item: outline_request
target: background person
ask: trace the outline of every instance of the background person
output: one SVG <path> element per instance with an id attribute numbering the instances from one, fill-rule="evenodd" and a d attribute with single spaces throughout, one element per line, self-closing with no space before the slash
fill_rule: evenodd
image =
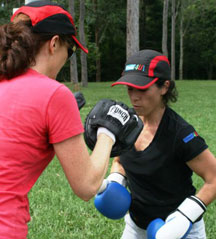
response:
<path id="1" fill-rule="evenodd" d="M 94 149 L 90 157 L 82 134 L 84 130 L 76 101 L 71 91 L 66 87 L 55 80 L 59 71 L 76 49 L 80 48 L 87 53 L 87 49 L 77 40 L 75 27 L 71 15 L 60 6 L 54 3 L 41 1 L 31 3 L 18 9 L 11 18 L 11 23 L 0 26 L 0 96 L 1 100 L 0 109 L 0 239 L 12 239 L 16 238 L 23 239 L 27 237 L 28 229 L 27 224 L 30 220 L 28 194 L 38 178 L 56 154 L 60 162 L 72 189 L 77 196 L 87 201 L 95 195 L 102 181 L 107 170 L 111 150 L 118 132 L 112 132 L 102 127 L 97 133 L 98 139 Z M 113 118 L 111 125 L 115 126 L 117 120 Z M 102 114 L 106 117 L 107 112 L 102 110 Z"/>
<path id="2" fill-rule="evenodd" d="M 139 239 L 147 238 L 146 229 L 150 222 L 156 218 L 160 218 L 164 220 L 170 215 L 171 220 L 160 228 L 160 232 L 156 230 L 151 238 L 164 239 L 182 238 L 187 233 L 192 221 L 192 228 L 186 238 L 189 239 L 206 239 L 205 226 L 202 216 L 205 211 L 205 207 L 211 203 L 216 197 L 216 161 L 203 138 L 197 133 L 193 126 L 186 121 L 168 106 L 169 101 L 175 102 L 177 99 L 177 93 L 175 87 L 175 82 L 170 79 L 170 66 L 167 57 L 156 51 L 152 50 L 142 50 L 130 57 L 127 61 L 121 78 L 111 86 L 120 85 L 126 85 L 131 103 L 133 107 L 144 123 L 144 127 L 133 148 L 126 153 L 114 159 L 112 164 L 111 173 L 119 173 L 125 176 L 132 196 L 132 202 L 128 213 L 125 217 L 125 221 L 126 225 L 121 239 Z M 194 172 L 204 180 L 204 184 L 198 192 L 192 183 L 192 173 Z"/>

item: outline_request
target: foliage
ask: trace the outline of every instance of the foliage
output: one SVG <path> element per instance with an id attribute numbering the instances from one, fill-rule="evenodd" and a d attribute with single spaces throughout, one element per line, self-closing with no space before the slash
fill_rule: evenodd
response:
<path id="1" fill-rule="evenodd" d="M 156 50 L 160 52 L 162 51 L 161 47 L 162 43 L 161 44 L 162 38 L 162 21 L 163 15 L 162 17 L 163 11 L 163 1 L 159 0 L 152 1 L 142 0 L 140 3 L 142 8 L 139 10 L 141 10 L 140 15 L 141 15 L 140 22 L 140 30 L 141 28 L 140 35 L 140 49 L 143 49 L 148 48 Z"/>
<path id="2" fill-rule="evenodd" d="M 6 1 L 2 0 L 0 2 L 0 25 L 7 23 L 10 21 L 10 18 L 12 14 L 14 8 L 18 8 L 20 5 L 21 4 L 24 4 L 24 0 L 20 1 L 20 4 L 17 1 L 13 0 Z"/>
<path id="3" fill-rule="evenodd" d="M 104 217 L 95 210 L 93 203 L 93 199 L 88 202 L 83 202 L 77 197 L 72 192 L 61 167 L 56 157 L 48 167 L 39 179 L 34 187 L 31 191 L 29 196 L 32 219 L 29 225 L 29 239 L 67 239 L 71 238 L 80 239 L 119 239 L 124 227 L 124 220 L 111 220 Z M 211 151 L 216 155 L 216 139 L 215 135 L 216 113 L 215 108 L 216 100 L 215 95 L 216 81 L 197 81 L 199 80 L 189 81 L 177 81 L 177 87 L 179 94 L 179 100 L 171 106 L 196 128 L 197 132 L 205 139 Z M 97 101 L 103 98 L 109 98 L 122 101 L 129 105 L 129 100 L 125 86 L 120 86 L 110 87 L 111 82 L 107 83 L 89 83 L 89 87 L 81 89 L 86 99 L 86 104 L 81 111 L 81 117 L 84 123 L 85 117 L 90 110 Z M 207 239 L 215 239 L 216 231 L 216 202 L 212 202 L 204 216 L 206 224 Z M 194 175 L 194 185 L 199 188 L 203 183 L 199 176 Z"/>
<path id="4" fill-rule="evenodd" d="M 216 73 L 216 58 L 215 54 L 216 50 L 216 25 L 215 27 L 216 19 L 216 6 L 214 0 L 202 1 L 204 0 L 197 0 L 189 7 L 190 13 L 193 12 L 193 16 L 191 19 L 191 25 L 187 34 L 186 37 L 187 38 L 185 50 L 186 61 L 185 63 L 188 70 L 187 74 L 196 77 L 199 73 L 199 78 L 204 78 L 213 79 L 213 72 Z M 215 79 L 215 73 L 214 76 Z"/>
<path id="5" fill-rule="evenodd" d="M 119 78 L 125 63 L 126 57 L 126 10 L 127 6 L 125 0 L 112 0 L 108 1 L 104 0 L 85 0 L 86 9 L 85 24 L 86 42 L 89 52 L 87 57 L 88 63 L 88 74 L 90 82 L 95 81 L 96 59 L 101 58 L 101 67 L 102 81 L 111 81 Z M 177 0 L 177 6 L 183 1 L 185 5 L 184 15 L 185 23 L 188 27 L 184 39 L 184 76 L 188 79 L 216 79 L 216 29 L 215 25 L 216 19 L 216 9 L 215 0 Z M 140 49 L 149 48 L 161 51 L 162 31 L 163 0 L 140 0 Z M 24 0 L 0 0 L 0 25 L 9 22 L 13 8 L 19 7 L 20 5 L 24 4 Z M 58 80 L 63 81 L 69 79 L 70 69 L 67 63 L 59 75 Z M 179 25 L 177 24 L 176 31 L 176 67 L 178 67 L 179 47 Z M 79 17 L 79 1 L 75 0 L 75 23 L 78 29 Z M 99 50 L 95 43 L 95 31 L 96 27 L 99 31 Z M 68 0 L 52 0 L 63 5 L 68 10 Z M 170 53 L 170 33 L 171 29 L 170 22 L 170 16 L 169 14 L 168 43 L 168 48 Z M 80 52 L 78 49 L 77 56 L 78 69 L 80 73 Z M 93 2 L 97 2 L 97 8 L 95 11 Z M 177 14 L 177 23 L 179 22 L 180 14 Z"/>
<path id="6" fill-rule="evenodd" d="M 126 50 L 126 41 L 125 43 L 126 35 L 126 5 L 124 0 L 116 1 L 111 1 L 101 0 L 97 2 L 97 7 L 95 11 L 91 10 L 93 9 L 92 1 L 86 1 L 87 8 L 86 17 L 88 21 L 88 32 L 90 41 L 95 41 L 95 29 L 98 28 L 99 40 L 99 49 L 95 49 L 95 55 L 92 55 L 95 59 L 91 59 L 91 54 L 88 58 L 90 62 L 96 62 L 96 58 L 99 57 L 101 58 L 101 68 L 102 80 L 105 81 L 115 79 L 120 76 L 121 67 L 125 60 Z M 95 72 L 90 72 L 89 77 L 90 77 L 89 81 L 94 81 Z"/>

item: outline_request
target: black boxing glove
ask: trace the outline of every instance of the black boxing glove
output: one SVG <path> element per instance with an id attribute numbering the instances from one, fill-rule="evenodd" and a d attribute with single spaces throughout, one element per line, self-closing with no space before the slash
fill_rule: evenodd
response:
<path id="1" fill-rule="evenodd" d="M 79 110 L 85 105 L 86 101 L 83 94 L 80 92 L 75 92 L 74 95 L 77 102 L 77 103 Z"/>
<path id="2" fill-rule="evenodd" d="M 97 103 L 86 117 L 84 126 L 85 130 L 84 134 L 84 138 L 87 145 L 92 151 L 97 141 L 97 136 L 98 128 L 103 127 L 110 131 L 114 135 L 116 140 L 111 153 L 111 157 L 117 156 L 121 154 L 131 148 L 135 142 L 143 128 L 143 124 L 141 120 L 137 115 L 134 110 L 130 108 L 122 102 L 117 102 L 113 100 L 107 99 L 102 99 Z"/>

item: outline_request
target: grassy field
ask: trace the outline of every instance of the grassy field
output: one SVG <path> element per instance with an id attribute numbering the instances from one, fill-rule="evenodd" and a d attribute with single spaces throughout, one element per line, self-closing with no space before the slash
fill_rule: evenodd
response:
<path id="1" fill-rule="evenodd" d="M 89 202 L 84 202 L 73 194 L 56 157 L 48 167 L 39 179 L 29 195 L 30 204 L 30 208 L 32 219 L 29 225 L 29 239 L 119 239 L 121 235 L 124 225 L 123 219 L 119 220 L 111 220 L 104 217 L 97 212 L 93 204 L 93 199 Z M 178 102 L 171 106 L 175 110 L 194 126 L 199 134 L 204 137 L 211 151 L 216 155 L 216 107 L 215 109 L 216 99 L 215 93 L 216 87 L 216 81 L 197 81 L 177 81 L 177 87 L 179 94 Z M 85 96 L 87 102 L 85 106 L 81 111 L 82 120 L 84 121 L 86 115 L 97 101 L 103 98 L 109 98 L 122 101 L 130 105 L 125 86 L 110 87 L 110 83 L 89 83 L 89 87 L 81 90 Z M 216 235 L 216 201 L 208 207 L 207 212 L 204 217 L 206 223 L 207 239 L 215 239 Z M 194 175 L 194 185 L 200 187 L 203 183 L 201 179 Z"/>

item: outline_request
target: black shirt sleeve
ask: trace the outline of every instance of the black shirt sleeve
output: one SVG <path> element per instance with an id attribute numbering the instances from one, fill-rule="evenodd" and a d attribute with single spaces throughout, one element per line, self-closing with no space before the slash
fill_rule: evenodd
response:
<path id="1" fill-rule="evenodd" d="M 205 141 L 197 132 L 192 125 L 187 125 L 179 130 L 177 137 L 176 148 L 177 157 L 185 162 L 192 160 L 193 158 L 197 156 L 206 149 L 208 148 L 208 147 Z"/>

